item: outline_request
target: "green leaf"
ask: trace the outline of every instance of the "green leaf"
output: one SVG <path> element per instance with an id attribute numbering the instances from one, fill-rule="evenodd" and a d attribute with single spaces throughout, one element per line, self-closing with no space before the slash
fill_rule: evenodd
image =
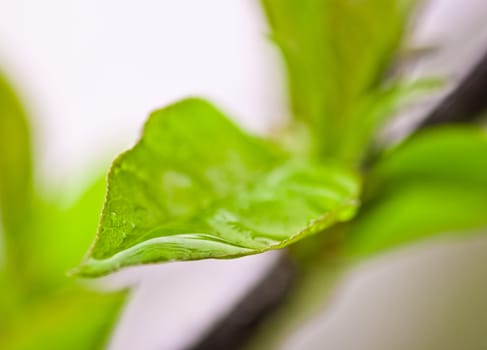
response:
<path id="1" fill-rule="evenodd" d="M 86 250 L 92 239 L 90 232 L 95 232 L 99 219 L 99 214 L 105 198 L 106 176 L 104 173 L 83 189 L 80 195 L 72 200 L 73 189 L 68 187 L 46 190 L 46 194 L 35 201 L 35 211 L 33 215 L 33 231 L 29 233 L 30 245 L 23 248 L 31 251 L 29 259 L 35 268 L 36 286 L 35 290 L 41 291 L 56 288 L 66 283 L 66 272 L 79 262 L 79 258 Z"/>
<path id="2" fill-rule="evenodd" d="M 455 183 L 459 186 L 467 184 L 476 185 L 481 189 L 487 189 L 487 133 L 483 128 L 475 126 L 444 126 L 424 130 L 413 135 L 394 148 L 390 149 L 376 165 L 370 177 L 370 183 L 376 187 L 392 186 L 407 181 L 421 181 L 427 179 L 435 180 L 442 179 Z"/>
<path id="3" fill-rule="evenodd" d="M 258 253 L 283 247 L 303 237 L 322 230 L 335 222 L 350 219 L 356 207 L 359 185 L 356 175 L 336 165 L 327 165 L 289 159 L 274 148 L 242 132 L 215 108 L 202 100 L 188 99 L 153 113 L 146 124 L 142 138 L 134 148 L 123 154 L 114 162 L 108 178 L 108 192 L 96 240 L 87 258 L 76 273 L 85 276 L 102 275 L 126 266 L 175 260 L 190 260 L 208 258 L 228 258 Z"/>
<path id="4" fill-rule="evenodd" d="M 32 173 L 30 135 L 28 123 L 24 109 L 17 95 L 5 77 L 0 72 L 0 219 L 5 232 L 7 249 L 13 241 L 22 239 L 22 233 L 29 222 L 31 206 L 32 190 Z M 12 256 L 15 252 L 9 252 Z"/>
<path id="5" fill-rule="evenodd" d="M 314 152 L 321 156 L 339 157 L 346 134 L 352 131 L 361 115 L 354 113 L 358 105 L 363 104 L 362 99 L 370 99 L 376 94 L 375 90 L 380 88 L 401 39 L 414 2 L 410 0 L 262 0 L 272 29 L 272 38 L 282 51 L 287 67 L 292 106 L 295 116 L 307 124 L 314 141 Z"/>
<path id="6" fill-rule="evenodd" d="M 27 288 L 31 265 L 27 263 L 31 252 L 23 247 L 29 244 L 29 238 L 27 234 L 32 222 L 32 171 L 30 133 L 28 122 L 24 108 L 12 86 L 0 71 L 0 235 L 2 235 L 0 242 L 0 284 L 7 280 L 9 287 L 0 297 L 0 312 L 4 310 L 4 306 L 9 307 L 10 298 L 4 298 L 5 294 L 10 293 L 16 297 L 22 289 Z M 0 329 L 3 324 L 0 316 Z"/>
<path id="7" fill-rule="evenodd" d="M 351 226 L 347 248 L 348 254 L 362 256 L 378 252 L 439 234 L 446 233 L 461 235 L 487 227 L 487 134 L 483 129 L 472 127 L 443 127 L 420 132 L 393 149 L 378 163 L 370 176 L 370 185 L 363 208 Z"/>
<path id="8" fill-rule="evenodd" d="M 338 158 L 350 161 L 363 159 L 369 150 L 367 146 L 375 133 L 388 119 L 406 105 L 414 103 L 433 91 L 437 90 L 444 85 L 441 80 L 433 78 L 424 78 L 416 80 L 403 82 L 395 82 L 376 89 L 365 96 L 350 110 L 349 115 L 354 120 L 354 124 L 342 138 Z"/>
<path id="9" fill-rule="evenodd" d="M 125 293 L 105 295 L 76 288 L 59 291 L 46 298 L 32 302 L 27 307 L 18 309 L 14 319 L 5 327 L 0 330 L 0 348 L 7 350 L 54 350 L 77 349 L 81 350 L 90 349 L 106 349 L 108 338 L 125 299 Z"/>
<path id="10" fill-rule="evenodd" d="M 103 205 L 105 186 L 104 176 L 98 179 L 73 201 L 66 202 L 66 193 L 73 193 L 72 189 L 67 188 L 59 189 L 57 195 L 49 191 L 49 195 L 34 200 L 32 220 L 29 230 L 24 233 L 28 240 L 14 247 L 28 254 L 20 267 L 16 263 L 9 275 L 0 275 L 0 349 L 104 349 L 127 293 L 96 293 L 66 277 L 66 270 L 77 262 L 91 238 L 88 232 L 96 230 L 99 211 Z M 16 286 L 15 281 L 21 277 L 25 283 Z"/>

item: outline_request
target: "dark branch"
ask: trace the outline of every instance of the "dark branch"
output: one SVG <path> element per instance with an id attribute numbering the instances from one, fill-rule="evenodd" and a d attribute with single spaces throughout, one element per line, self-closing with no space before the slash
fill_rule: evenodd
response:
<path id="1" fill-rule="evenodd" d="M 266 317 L 282 303 L 288 294 L 295 280 L 296 271 L 294 265 L 287 255 L 284 253 L 260 283 L 244 297 L 236 307 L 213 327 L 208 334 L 195 345 L 186 350 L 226 350 L 230 349 L 235 350 L 243 348 L 255 330 L 266 318 Z"/>
<path id="2" fill-rule="evenodd" d="M 474 121 L 486 111 L 487 107 L 487 51 L 478 62 L 460 84 L 420 123 L 419 128 L 431 126 L 446 123 L 466 123 Z"/>

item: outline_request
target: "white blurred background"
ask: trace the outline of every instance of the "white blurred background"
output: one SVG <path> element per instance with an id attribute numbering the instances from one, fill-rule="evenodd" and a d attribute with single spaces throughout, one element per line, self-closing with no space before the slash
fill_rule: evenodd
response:
<path id="1" fill-rule="evenodd" d="M 266 36 L 267 28 L 257 0 L 83 0 L 0 0 L 0 64 L 21 88 L 30 105 L 36 132 L 35 149 L 40 175 L 52 186 L 85 182 L 94 175 L 91 171 L 106 165 L 107 161 L 134 143 L 148 112 L 187 95 L 203 95 L 217 103 L 243 126 L 258 133 L 264 133 L 288 115 L 283 67 L 278 54 Z M 462 242 L 432 242 L 381 257 L 354 271 L 340 288 L 330 309 L 289 337 L 285 349 L 487 349 L 487 284 L 482 266 L 487 263 L 487 240 L 477 238 Z M 179 349 L 195 340 L 215 320 L 222 315 L 260 278 L 276 259 L 275 253 L 228 261 L 210 261 L 166 265 L 132 270 L 119 278 L 139 283 L 110 344 L 113 350 L 145 349 Z M 412 41 L 418 45 L 437 47 L 435 53 L 421 61 L 415 68 L 422 74 L 447 76 L 453 83 L 463 76 L 487 46 L 487 2 L 483 0 L 436 0 L 429 3 Z"/>

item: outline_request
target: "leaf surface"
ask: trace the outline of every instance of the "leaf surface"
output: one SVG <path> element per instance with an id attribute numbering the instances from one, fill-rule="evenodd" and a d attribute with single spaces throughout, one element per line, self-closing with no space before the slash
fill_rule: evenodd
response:
<path id="1" fill-rule="evenodd" d="M 86 276 L 102 275 L 126 266 L 165 261 L 211 258 L 228 258 L 258 253 L 271 249 L 281 248 L 303 237 L 322 230 L 335 222 L 350 219 L 357 205 L 359 185 L 355 174 L 334 164 L 318 164 L 310 161 L 290 159 L 275 148 L 241 131 L 213 106 L 199 99 L 188 99 L 153 113 L 146 124 L 142 138 L 134 148 L 123 154 L 114 162 L 108 178 L 108 192 L 96 240 L 87 258 L 78 269 L 78 274 Z"/>
<path id="2" fill-rule="evenodd" d="M 98 213 L 103 204 L 105 184 L 104 177 L 100 177 L 68 206 L 62 194 L 73 191 L 65 188 L 56 195 L 51 194 L 46 198 L 38 198 L 34 201 L 32 223 L 24 234 L 28 239 L 24 244 L 13 246 L 20 251 L 28 252 L 28 258 L 22 264 L 29 266 L 28 270 L 13 265 L 12 273 L 8 275 L 0 275 L 0 348 L 13 350 L 44 349 L 104 349 L 127 295 L 127 292 L 111 293 L 99 293 L 89 290 L 75 281 L 66 277 L 66 270 L 76 263 L 90 239 L 88 232 L 96 229 Z M 27 283 L 15 287 L 15 281 L 22 276 Z M 29 278 L 25 279 L 25 272 L 29 272 Z"/>
<path id="3" fill-rule="evenodd" d="M 444 233 L 460 235 L 487 227 L 487 132 L 477 127 L 458 127 L 437 128 L 420 132 L 386 154 L 372 172 L 363 209 L 352 224 L 348 244 L 348 253 L 354 255 L 367 255 Z"/>
<path id="4" fill-rule="evenodd" d="M 77 350 L 91 349 L 96 350 L 106 349 L 109 336 L 115 323 L 124 301 L 126 293 L 122 293 L 106 295 L 85 290 L 78 287 L 59 290 L 48 297 L 31 302 L 27 307 L 17 309 L 16 314 L 0 332 L 0 345 L 2 349 L 15 350 L 35 350 L 39 349 L 60 350 L 70 349 Z"/>

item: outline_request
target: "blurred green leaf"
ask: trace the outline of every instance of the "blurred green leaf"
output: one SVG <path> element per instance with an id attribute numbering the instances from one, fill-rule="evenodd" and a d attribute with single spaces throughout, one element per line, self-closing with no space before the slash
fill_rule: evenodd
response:
<path id="1" fill-rule="evenodd" d="M 78 287 L 74 289 L 63 290 L 18 309 L 14 319 L 0 332 L 0 347 L 5 350 L 69 350 L 106 349 L 108 337 L 117 318 L 125 297 L 125 293 L 105 295 L 85 290 Z"/>
<path id="2" fill-rule="evenodd" d="M 30 240 L 18 248 L 29 252 L 25 265 L 30 265 L 28 284 L 23 285 L 27 290 L 12 288 L 12 282 L 18 275 L 7 275 L 0 279 L 0 348 L 5 350 L 52 349 L 104 349 L 127 293 L 98 293 L 88 290 L 71 279 L 66 278 L 66 270 L 79 261 L 79 257 L 84 251 L 91 238 L 87 233 L 95 230 L 98 223 L 98 214 L 104 200 L 105 186 L 105 177 L 100 177 L 92 185 L 70 204 L 66 202 L 65 193 L 73 193 L 70 189 L 34 200 L 32 223 L 25 234 Z"/>
<path id="3" fill-rule="evenodd" d="M 349 112 L 350 118 L 354 120 L 353 127 L 350 127 L 347 133 L 342 135 L 341 144 L 338 157 L 349 161 L 354 160 L 363 159 L 368 150 L 367 146 L 370 142 L 374 134 L 385 121 L 406 105 L 415 103 L 433 91 L 437 90 L 444 85 L 441 80 L 434 78 L 424 78 L 406 82 L 395 82 L 379 87 L 362 98 Z"/>
<path id="4" fill-rule="evenodd" d="M 387 153 L 372 171 L 363 208 L 352 224 L 347 248 L 350 255 L 367 255 L 442 233 L 463 234 L 469 231 L 487 227 L 487 134 L 484 130 L 474 127 L 457 127 L 436 128 L 418 133 Z"/>
<path id="5" fill-rule="evenodd" d="M 87 277 L 105 274 L 125 266 L 174 260 L 190 260 L 206 258 L 228 258 L 257 253 L 283 247 L 307 235 L 315 233 L 336 222 L 349 219 L 356 209 L 359 184 L 354 174 L 336 165 L 317 164 L 305 161 L 290 160 L 273 148 L 242 132 L 214 107 L 201 100 L 188 99 L 153 113 L 146 125 L 142 138 L 134 148 L 123 154 L 115 161 L 109 174 L 107 198 L 101 219 L 98 235 L 89 257 L 80 267 L 78 273 Z"/>
<path id="6" fill-rule="evenodd" d="M 78 263 L 80 258 L 85 252 L 92 240 L 91 232 L 95 231 L 99 221 L 99 214 L 102 208 L 105 197 L 106 184 L 105 173 L 87 187 L 75 201 L 67 201 L 65 193 L 72 193 L 69 189 L 59 190 L 56 194 L 52 189 L 49 194 L 38 200 L 35 215 L 35 219 L 37 230 L 31 234 L 32 244 L 41 248 L 36 251 L 35 258 L 37 262 L 37 273 L 39 277 L 37 284 L 38 288 L 51 288 L 66 282 L 66 272 Z"/>
<path id="7" fill-rule="evenodd" d="M 17 255 L 18 251 L 12 252 L 15 241 L 23 239 L 22 235 L 30 221 L 32 193 L 32 174 L 30 132 L 24 108 L 20 102 L 18 96 L 4 76 L 0 72 L 0 218 L 5 234 L 5 248 L 11 256 L 6 259 L 13 259 L 20 263 L 22 257 Z"/>
<path id="8" fill-rule="evenodd" d="M 368 180 L 372 189 L 396 186 L 407 181 L 422 181 L 426 179 L 450 181 L 459 185 L 475 185 L 482 189 L 487 189 L 487 133 L 482 127 L 474 126 L 451 125 L 432 128 L 419 131 L 385 153 L 381 160 L 377 162 Z"/>
<path id="9" fill-rule="evenodd" d="M 355 162 L 358 155 L 342 150 L 344 142 L 350 142 L 347 134 L 351 133 L 364 116 L 355 112 L 359 105 L 371 104 L 371 98 L 382 98 L 375 90 L 380 88 L 400 42 L 415 0 L 262 0 L 272 29 L 272 38 L 282 51 L 287 67 L 292 106 L 295 116 L 307 124 L 314 140 L 314 152 L 321 156 L 330 157 L 350 157 L 344 160 Z M 354 147 L 355 151 L 359 152 L 361 147 Z"/>

